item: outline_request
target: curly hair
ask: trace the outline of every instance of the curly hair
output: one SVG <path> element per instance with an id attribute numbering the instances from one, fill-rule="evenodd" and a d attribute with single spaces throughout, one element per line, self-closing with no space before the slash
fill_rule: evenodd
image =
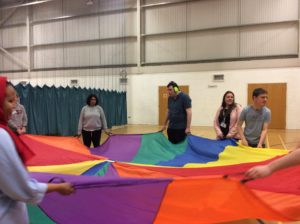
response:
<path id="1" fill-rule="evenodd" d="M 85 104 L 90 105 L 91 100 L 92 98 L 96 98 L 96 104 L 94 105 L 98 105 L 98 99 L 96 95 L 95 94 L 91 94 L 87 97 L 86 102 L 87 103 Z"/>

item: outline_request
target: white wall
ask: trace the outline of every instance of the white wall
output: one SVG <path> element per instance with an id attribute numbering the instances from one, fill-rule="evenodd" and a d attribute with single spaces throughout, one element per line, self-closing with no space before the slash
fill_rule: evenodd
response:
<path id="1" fill-rule="evenodd" d="M 123 70 L 120 68 L 105 68 L 103 69 L 92 69 L 70 70 L 63 70 L 45 71 L 26 73 L 28 72 L 20 73 L 14 73 L 0 74 L 8 77 L 9 81 L 16 85 L 21 82 L 29 83 L 33 86 L 44 86 L 42 85 L 61 87 L 71 86 L 71 80 L 77 80 L 79 84 L 74 87 L 89 88 L 94 88 L 98 89 L 111 90 L 121 92 L 126 91 L 126 85 L 122 85 L 120 82 L 120 74 Z"/>
<path id="2" fill-rule="evenodd" d="M 145 74 L 138 74 L 130 75 L 127 89 L 128 93 L 127 97 L 128 109 L 128 124 L 158 124 L 158 109 L 158 86 L 166 86 L 169 81 L 174 81 L 181 85 L 190 85 L 190 95 L 192 99 L 192 106 L 193 110 L 192 125 L 197 126 L 212 126 L 214 115 L 218 107 L 221 103 L 222 97 L 225 91 L 230 90 L 234 92 L 236 96 L 236 101 L 244 107 L 247 103 L 247 87 L 248 83 L 287 83 L 287 112 L 286 129 L 300 129 L 300 90 L 299 86 L 300 80 L 300 68 L 279 68 L 257 69 L 231 70 L 223 70 L 194 72 L 167 73 Z M 213 74 L 224 74 L 225 78 L 225 82 L 212 82 Z"/>
<path id="3" fill-rule="evenodd" d="M 6 74 L 15 85 L 21 81 L 25 81 L 29 82 L 33 85 L 64 86 L 70 85 L 70 80 L 77 79 L 79 87 L 107 89 L 106 90 L 127 91 L 127 98 L 128 120 L 128 124 L 158 124 L 158 105 L 158 86 L 166 86 L 168 82 L 172 80 L 176 82 L 180 85 L 189 85 L 193 108 L 193 114 L 192 125 L 199 126 L 212 126 L 213 118 L 217 108 L 221 103 L 222 97 L 225 91 L 230 90 L 235 93 L 237 102 L 245 106 L 247 102 L 247 83 L 287 83 L 287 100 L 286 129 L 300 129 L 300 103 L 300 90 L 299 86 L 300 80 L 300 63 L 299 59 L 274 59 L 272 60 L 260 60 L 236 62 L 193 64 L 189 64 L 162 66 L 147 66 L 139 68 L 127 68 L 128 77 L 128 85 L 122 85 L 119 81 L 120 75 L 120 69 L 99 69 L 46 71 L 27 73 L 10 73 Z M 224 74 L 225 78 L 225 82 L 212 82 L 213 74 Z"/>

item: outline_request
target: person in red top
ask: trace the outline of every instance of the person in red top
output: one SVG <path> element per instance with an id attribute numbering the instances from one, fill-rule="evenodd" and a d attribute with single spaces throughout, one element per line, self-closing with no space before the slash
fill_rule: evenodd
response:
<path id="1" fill-rule="evenodd" d="M 16 104 L 16 92 L 12 85 L 8 84 L 5 77 L 0 77 L 0 171 L 0 223 L 20 224 L 19 223 L 25 224 L 29 223 L 26 205 L 25 203 L 39 203 L 44 197 L 45 193 L 52 192 L 57 192 L 63 195 L 68 195 L 74 192 L 73 186 L 69 183 L 61 183 L 57 184 L 51 183 L 41 183 L 31 178 L 26 168 L 26 163 L 35 156 L 28 146 L 7 126 L 9 119 Z"/>

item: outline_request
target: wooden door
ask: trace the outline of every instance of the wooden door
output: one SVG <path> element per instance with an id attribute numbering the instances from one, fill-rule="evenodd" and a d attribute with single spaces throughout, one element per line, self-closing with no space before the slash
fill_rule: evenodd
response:
<path id="1" fill-rule="evenodd" d="M 285 83 L 261 83 L 259 84 L 248 84 L 248 104 L 252 104 L 252 93 L 255 88 L 262 88 L 268 91 L 268 99 L 267 106 L 271 111 L 271 122 L 269 128 L 274 129 L 285 129 L 286 127 L 286 96 L 287 84 Z"/>
<path id="2" fill-rule="evenodd" d="M 163 125 L 164 123 L 167 110 L 168 104 L 168 94 L 167 87 L 165 86 L 159 86 L 159 125 Z M 179 86 L 180 90 L 185 93 L 188 94 L 189 94 L 189 86 Z"/>

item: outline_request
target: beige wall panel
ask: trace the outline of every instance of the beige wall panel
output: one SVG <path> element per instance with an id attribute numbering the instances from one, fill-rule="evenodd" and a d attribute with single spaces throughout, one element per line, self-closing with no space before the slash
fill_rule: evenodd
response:
<path id="1" fill-rule="evenodd" d="M 45 48 L 35 48 L 34 55 L 34 68 L 48 68 L 63 67 L 63 49 L 61 48 L 57 48 L 47 47 Z"/>
<path id="2" fill-rule="evenodd" d="M 238 29 L 229 29 L 227 30 L 215 30 L 211 31 L 195 32 L 188 34 L 187 48 L 188 56 L 188 60 L 201 60 L 210 59 L 231 58 L 235 58 L 239 57 L 239 42 L 238 40 L 239 36 Z"/>
<path id="3" fill-rule="evenodd" d="M 37 45 L 38 44 L 45 44 L 52 43 L 63 42 L 64 39 L 63 34 L 64 34 L 63 29 L 64 29 L 63 22 L 61 21 L 57 21 L 53 22 L 39 24 L 35 24 L 33 27 L 33 41 L 32 39 L 33 44 Z"/>
<path id="4" fill-rule="evenodd" d="M 67 42 L 73 41 L 90 40 L 99 39 L 99 31 L 98 20 L 98 16 L 93 16 L 93 17 L 73 18 L 75 19 L 66 20 L 63 25 L 64 29 L 64 41 Z"/>
<path id="5" fill-rule="evenodd" d="M 130 11 L 131 12 L 126 12 L 126 13 L 101 15 L 99 19 L 99 24 L 97 24 L 100 30 L 100 37 L 101 39 L 106 38 L 119 37 L 128 36 L 132 36 L 137 35 L 136 24 L 136 12 Z"/>
<path id="6" fill-rule="evenodd" d="M 279 55 L 298 54 L 298 25 L 295 23 L 290 23 L 288 24 L 279 24 L 267 25 L 256 27 L 249 27 L 241 29 L 241 57 L 261 56 L 274 55 Z"/>
<path id="7" fill-rule="evenodd" d="M 204 0 L 202 1 L 197 1 L 188 3 L 188 9 L 187 18 L 188 30 L 193 30 L 209 28 L 215 27 L 234 26 L 239 24 L 239 13 L 238 0 Z"/>
<path id="8" fill-rule="evenodd" d="M 298 20 L 298 0 L 241 0 L 241 24 L 252 24 L 270 22 L 286 21 L 293 20 Z"/>
<path id="9" fill-rule="evenodd" d="M 8 27 L 10 28 L 6 28 L 2 29 L 2 46 L 5 48 L 17 46 L 26 46 L 26 39 L 27 41 L 26 35 L 26 31 L 25 27 Z"/>
<path id="10" fill-rule="evenodd" d="M 145 40 L 145 61 L 148 62 L 160 62 L 175 61 L 179 61 L 186 60 L 186 45 L 185 34 L 178 34 L 176 35 L 170 35 L 162 37 L 147 37 Z"/>
<path id="11" fill-rule="evenodd" d="M 173 5 L 168 5 L 157 8 L 155 7 L 145 8 L 144 14 L 145 22 L 144 28 L 145 30 L 145 34 L 163 33 L 181 31 L 185 31 L 186 29 L 186 5 L 184 4 L 177 4 Z"/>

